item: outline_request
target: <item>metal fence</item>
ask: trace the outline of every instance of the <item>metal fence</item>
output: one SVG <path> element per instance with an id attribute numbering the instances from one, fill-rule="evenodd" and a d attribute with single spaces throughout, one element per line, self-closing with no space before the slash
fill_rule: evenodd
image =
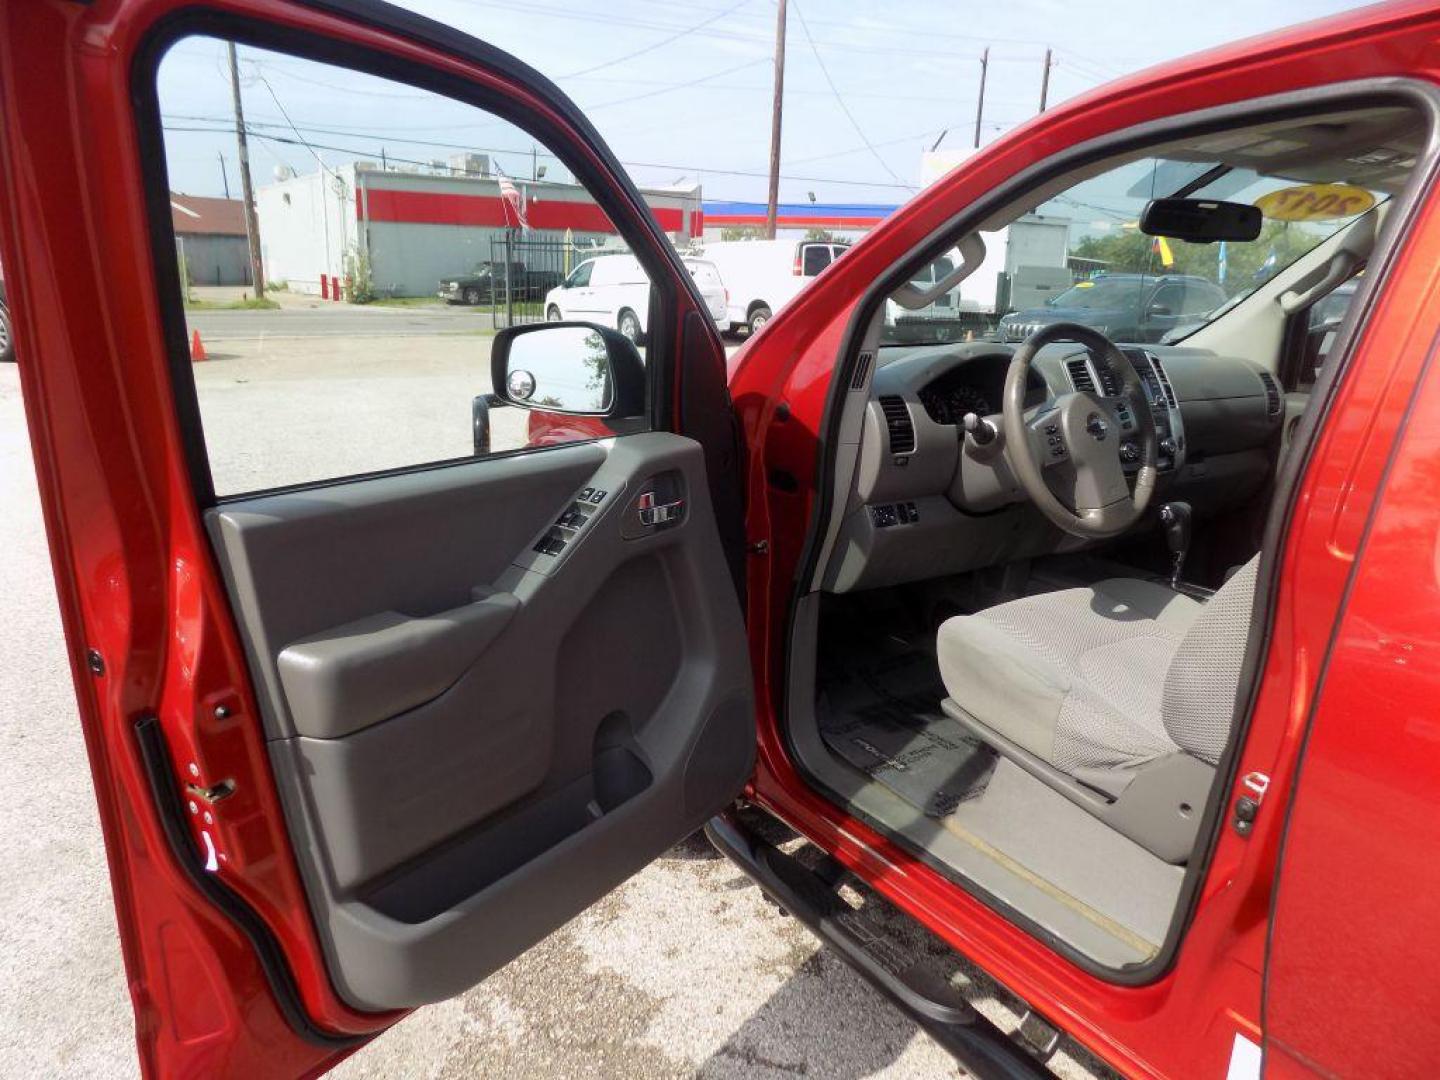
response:
<path id="1" fill-rule="evenodd" d="M 545 321 L 544 305 L 546 294 L 561 283 L 576 265 L 594 253 L 591 247 L 577 245 L 568 239 L 527 234 L 511 229 L 502 234 L 492 236 L 490 242 L 491 279 L 494 283 L 489 300 L 494 328 Z"/>

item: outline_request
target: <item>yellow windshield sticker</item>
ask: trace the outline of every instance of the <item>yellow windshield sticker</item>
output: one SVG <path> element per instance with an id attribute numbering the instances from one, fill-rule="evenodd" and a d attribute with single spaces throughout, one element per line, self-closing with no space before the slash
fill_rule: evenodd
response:
<path id="1" fill-rule="evenodd" d="M 1326 221 L 1346 218 L 1368 211 L 1375 203 L 1374 195 L 1362 188 L 1344 183 L 1299 185 L 1274 191 L 1261 196 L 1254 204 L 1266 218 L 1283 221 Z"/>

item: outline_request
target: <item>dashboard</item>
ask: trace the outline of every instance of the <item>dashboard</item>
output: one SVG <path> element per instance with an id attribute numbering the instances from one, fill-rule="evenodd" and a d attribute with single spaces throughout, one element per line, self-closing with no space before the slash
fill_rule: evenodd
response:
<path id="1" fill-rule="evenodd" d="M 1014 346 L 993 341 L 943 345 L 888 346 L 878 349 L 841 533 L 825 575 L 826 589 L 848 591 L 927 579 L 1054 552 L 1074 550 L 1097 543 L 1062 533 L 1037 511 L 1013 475 L 1001 444 L 986 449 L 965 438 L 961 421 L 971 411 L 1000 427 L 1003 391 Z M 1156 500 L 1187 499 L 1200 517 L 1239 504 L 1261 490 L 1270 475 L 1284 411 L 1283 395 L 1271 374 L 1249 360 L 1182 346 L 1122 347 L 1141 380 L 1157 428 L 1159 478 Z M 1043 347 L 1032 363 L 1024 402 L 1028 410 L 1080 389 L 1111 397 L 1120 389 L 1109 371 L 1090 362 L 1086 350 L 1070 342 Z M 1138 468 L 1138 448 L 1129 460 L 1125 443 L 1139 430 L 1122 426 L 1120 457 L 1131 472 Z"/>

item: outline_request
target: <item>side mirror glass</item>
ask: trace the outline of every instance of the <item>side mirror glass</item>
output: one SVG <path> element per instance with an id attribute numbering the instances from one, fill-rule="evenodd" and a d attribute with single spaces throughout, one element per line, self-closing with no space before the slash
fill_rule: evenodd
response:
<path id="1" fill-rule="evenodd" d="M 617 331 L 587 323 L 552 322 L 506 328 L 496 334 L 492 347 L 492 375 L 496 399 L 523 408 L 565 414 L 621 418 L 639 415 L 644 411 L 645 384 L 644 365 L 634 345 Z"/>
<path id="2" fill-rule="evenodd" d="M 1154 303 L 1149 306 L 1147 310 L 1148 315 L 1161 317 L 1173 314 L 1171 308 L 1161 303 Z"/>

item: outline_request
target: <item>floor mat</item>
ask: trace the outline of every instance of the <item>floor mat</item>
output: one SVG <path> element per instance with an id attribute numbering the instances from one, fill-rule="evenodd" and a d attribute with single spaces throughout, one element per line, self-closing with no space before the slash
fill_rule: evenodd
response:
<path id="1" fill-rule="evenodd" d="M 939 709 L 945 693 L 932 654 L 911 649 L 896 639 L 887 639 L 883 648 L 867 650 L 863 659 L 850 650 L 827 657 L 817 712 L 822 737 L 831 750 L 928 816 L 939 818 L 950 814 L 959 804 L 983 792 L 995 768 L 996 754 Z"/>

